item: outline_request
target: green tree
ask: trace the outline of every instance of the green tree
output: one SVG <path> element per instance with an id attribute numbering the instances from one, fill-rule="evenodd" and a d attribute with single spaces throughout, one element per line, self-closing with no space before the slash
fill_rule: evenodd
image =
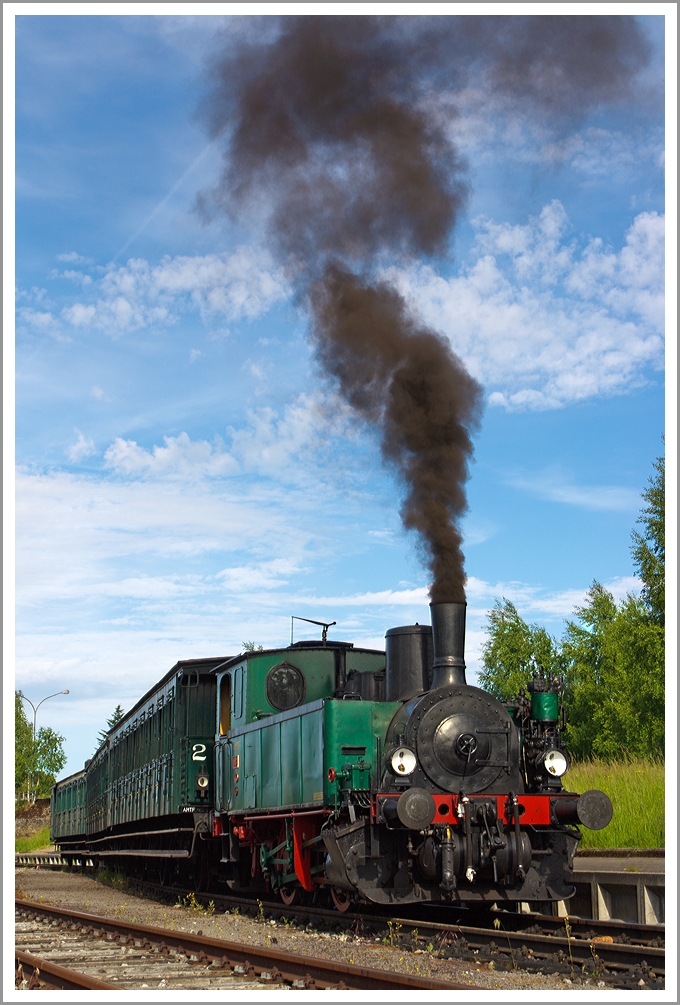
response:
<path id="1" fill-rule="evenodd" d="M 616 619 L 617 609 L 612 594 L 595 581 L 588 591 L 586 605 L 574 610 L 579 622 L 567 621 L 564 648 L 566 664 L 565 675 L 567 686 L 565 698 L 568 712 L 568 721 L 566 739 L 571 753 L 582 758 L 592 756 L 599 733 L 604 726 L 597 712 L 605 696 L 604 681 L 606 674 L 604 667 L 607 631 Z"/>
<path id="2" fill-rule="evenodd" d="M 631 535 L 632 541 L 631 551 L 636 571 L 644 583 L 641 596 L 648 609 L 651 616 L 657 623 L 663 626 L 665 622 L 664 612 L 665 604 L 665 460 L 662 456 L 657 458 L 653 465 L 655 472 L 649 479 L 649 485 L 642 493 L 642 497 L 648 504 L 640 513 L 637 522 L 642 528 L 642 535 L 634 530 Z"/>
<path id="3" fill-rule="evenodd" d="M 34 741 L 32 728 L 26 717 L 20 692 L 15 692 L 15 793 L 30 792 L 36 797 L 47 797 L 59 771 L 63 768 L 66 762 L 66 755 L 63 749 L 64 737 L 48 727 L 41 727 Z"/>
<path id="4" fill-rule="evenodd" d="M 563 658 L 559 646 L 543 627 L 535 624 L 529 625 L 520 616 L 512 602 L 505 598 L 495 601 L 494 608 L 488 613 L 486 625 L 488 636 L 482 651 L 483 670 L 479 675 L 481 685 L 501 700 L 512 700 L 530 679 L 533 665 L 541 666 L 548 672 L 560 675 L 563 671 Z"/>
<path id="5" fill-rule="evenodd" d="M 23 703 L 19 692 L 15 691 L 15 795 L 28 791 L 28 778 L 32 763 L 32 727 L 27 720 Z"/>
<path id="6" fill-rule="evenodd" d="M 41 727 L 38 731 L 34 747 L 35 753 L 35 769 L 33 773 L 34 786 L 37 797 L 48 797 L 57 775 L 65 765 L 67 758 L 63 749 L 64 737 L 48 727 Z"/>
<path id="7" fill-rule="evenodd" d="M 611 593 L 595 581 L 587 594 L 587 603 L 576 611 L 578 622 L 568 621 L 563 649 L 566 666 L 568 721 L 566 739 L 570 751 L 578 758 L 596 756 L 613 759 L 628 756 L 664 756 L 664 628 L 651 618 L 644 599 L 629 594 L 618 607 Z"/>
<path id="8" fill-rule="evenodd" d="M 100 731 L 97 738 L 96 748 L 97 750 L 106 739 L 108 734 L 124 716 L 124 711 L 121 705 L 119 703 L 107 721 L 107 728 Z"/>

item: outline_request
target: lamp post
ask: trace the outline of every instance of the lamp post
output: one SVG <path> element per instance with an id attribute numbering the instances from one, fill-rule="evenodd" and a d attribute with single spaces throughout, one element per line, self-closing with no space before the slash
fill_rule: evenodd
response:
<path id="1" fill-rule="evenodd" d="M 29 703 L 33 710 L 33 742 L 36 743 L 37 729 L 37 711 L 41 704 L 50 698 L 58 696 L 62 694 L 70 694 L 68 688 L 61 691 L 45 697 L 36 705 L 20 691 L 18 692 L 21 699 Z"/>

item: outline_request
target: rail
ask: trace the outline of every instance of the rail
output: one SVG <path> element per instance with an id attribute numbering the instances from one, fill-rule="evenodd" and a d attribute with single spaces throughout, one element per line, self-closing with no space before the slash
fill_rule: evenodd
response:
<path id="1" fill-rule="evenodd" d="M 374 969 L 251 945 L 246 945 L 185 932 L 123 922 L 113 919 L 17 899 L 14 906 L 19 918 L 42 921 L 49 927 L 65 928 L 105 943 L 127 943 L 131 938 L 135 946 L 152 952 L 157 959 L 172 955 L 182 955 L 204 965 L 214 974 L 221 970 L 228 970 L 231 974 L 270 984 L 286 984 L 294 988 L 314 989 L 381 990 L 429 990 L 434 991 L 475 990 L 474 986 Z"/>
<path id="2" fill-rule="evenodd" d="M 15 948 L 15 984 L 18 990 L 39 990 L 55 988 L 61 990 L 118 990 L 114 984 L 110 984 L 76 971 L 63 967 Z"/>

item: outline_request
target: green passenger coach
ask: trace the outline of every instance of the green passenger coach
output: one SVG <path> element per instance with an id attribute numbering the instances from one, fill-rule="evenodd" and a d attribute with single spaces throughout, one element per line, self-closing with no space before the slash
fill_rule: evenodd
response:
<path id="1" fill-rule="evenodd" d="M 197 835 L 210 832 L 214 773 L 214 716 L 216 681 L 211 669 L 225 660 L 217 658 L 180 662 L 132 708 L 109 733 L 83 771 L 54 785 L 52 793 L 52 833 L 67 861 L 86 858 L 96 863 L 110 861 L 118 865 L 124 859 L 159 859 L 164 876 L 172 871 L 167 864 L 191 857 Z M 77 812 L 68 804 L 77 803 Z"/>
<path id="2" fill-rule="evenodd" d="M 63 837 L 74 836 L 85 837 L 86 771 L 82 770 L 62 780 L 53 788 L 51 802 L 50 836 L 52 843 L 58 843 Z"/>

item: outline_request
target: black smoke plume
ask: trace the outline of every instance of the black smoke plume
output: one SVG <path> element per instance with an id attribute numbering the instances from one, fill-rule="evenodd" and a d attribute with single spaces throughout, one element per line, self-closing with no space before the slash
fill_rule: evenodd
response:
<path id="1" fill-rule="evenodd" d="M 225 36 L 224 51 L 213 68 L 213 86 L 206 109 L 211 131 L 227 135 L 224 174 L 210 198 L 233 218 L 243 220 L 250 212 L 265 213 L 270 242 L 291 273 L 312 314 L 312 336 L 318 360 L 354 410 L 380 431 L 382 457 L 399 472 L 406 490 L 402 511 L 404 525 L 419 532 L 432 574 L 433 601 L 463 601 L 465 580 L 459 521 L 466 508 L 465 486 L 472 449 L 471 435 L 481 418 L 482 391 L 442 336 L 418 323 L 397 291 L 374 277 L 378 266 L 389 261 L 444 255 L 467 194 L 463 164 L 433 107 L 433 97 L 475 82 L 508 111 L 518 107 L 554 121 L 577 119 L 595 106 L 627 97 L 650 52 L 634 18 L 614 16 L 474 16 L 470 17 L 296 16 L 277 19 L 242 19 L 240 39 Z"/>

